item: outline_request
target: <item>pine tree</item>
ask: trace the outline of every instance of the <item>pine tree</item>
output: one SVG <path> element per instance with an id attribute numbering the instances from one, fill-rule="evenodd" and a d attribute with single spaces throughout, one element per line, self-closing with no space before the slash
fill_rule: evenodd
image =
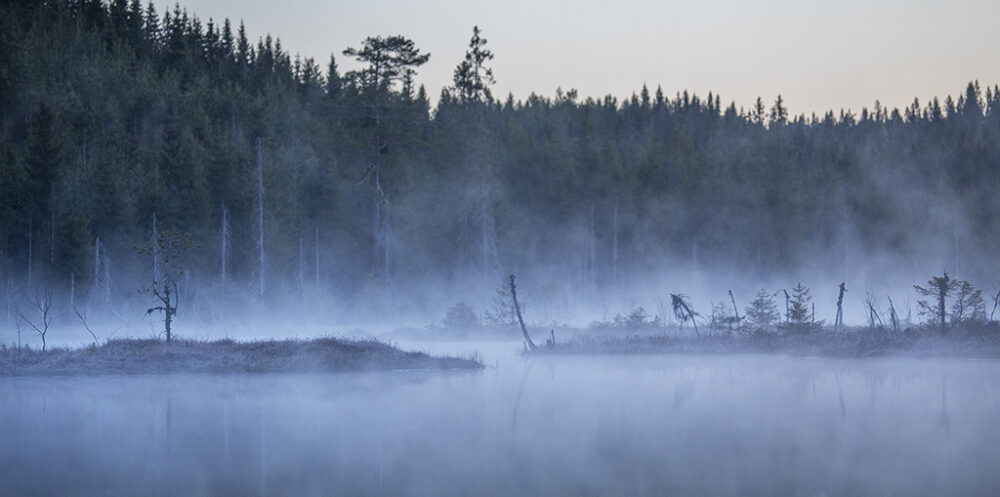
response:
<path id="1" fill-rule="evenodd" d="M 465 58 L 455 69 L 453 80 L 454 88 L 461 102 L 468 104 L 474 102 L 488 102 L 492 100 L 490 86 L 495 83 L 492 70 L 484 64 L 493 59 L 494 54 L 485 47 L 487 40 L 481 37 L 481 33 L 478 26 L 474 26 L 473 33 Z"/>
<path id="2" fill-rule="evenodd" d="M 762 100 L 759 96 L 756 100 L 754 105 L 750 112 L 750 122 L 757 124 L 763 124 L 766 113 L 765 107 Z"/>
<path id="3" fill-rule="evenodd" d="M 788 315 L 788 327 L 790 331 L 797 332 L 808 332 L 813 330 L 815 324 L 812 318 L 810 304 L 812 299 L 809 289 L 803 286 L 800 281 L 792 290 Z"/>
<path id="4" fill-rule="evenodd" d="M 334 55 L 332 53 L 327 66 L 326 75 L 326 94 L 332 99 L 336 100 L 340 95 L 342 87 L 342 83 Z"/>
<path id="5" fill-rule="evenodd" d="M 769 115 L 769 126 L 773 127 L 776 126 L 783 126 L 787 124 L 788 120 L 788 111 L 784 104 L 782 96 L 778 95 L 773 106 L 771 108 Z"/>

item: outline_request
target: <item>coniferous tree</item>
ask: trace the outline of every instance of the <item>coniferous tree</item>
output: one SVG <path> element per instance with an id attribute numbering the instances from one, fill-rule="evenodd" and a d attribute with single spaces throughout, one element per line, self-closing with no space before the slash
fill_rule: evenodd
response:
<path id="1" fill-rule="evenodd" d="M 385 113 L 394 85 L 412 77 L 414 68 L 426 63 L 431 54 L 419 52 L 412 40 L 397 35 L 386 37 L 377 36 L 365 38 L 360 49 L 346 48 L 343 53 L 366 65 L 364 69 L 348 72 L 347 77 L 355 81 L 369 109 L 368 119 L 373 123 L 370 141 L 370 162 L 364 174 L 372 188 L 372 227 L 373 273 L 381 274 L 384 286 L 391 284 L 390 269 L 390 240 L 391 232 L 389 191 L 383 169 L 382 158 L 389 144 L 390 135 L 386 132 Z"/>
<path id="2" fill-rule="evenodd" d="M 755 335 L 770 332 L 779 319 L 777 307 L 771 294 L 764 287 L 757 291 L 754 298 L 744 310 L 747 319 L 750 332 Z"/>
<path id="3" fill-rule="evenodd" d="M 938 325 L 941 329 L 945 328 L 947 321 L 947 298 L 956 289 L 956 282 L 944 271 L 942 276 L 935 276 L 930 279 L 926 288 L 919 285 L 914 285 L 914 289 L 918 295 L 925 298 L 917 301 L 921 316 L 925 317 L 927 323 L 933 325 Z M 931 301 L 926 300 L 927 296 L 934 299 Z"/>
<path id="4" fill-rule="evenodd" d="M 459 98 L 463 103 L 478 102 L 488 102 L 492 100 L 490 86 L 495 83 L 492 69 L 484 65 L 495 56 L 491 51 L 485 48 L 487 40 L 481 37 L 481 32 L 477 26 L 473 27 L 473 35 L 471 39 L 463 61 L 456 68 L 454 74 L 454 88 Z"/>

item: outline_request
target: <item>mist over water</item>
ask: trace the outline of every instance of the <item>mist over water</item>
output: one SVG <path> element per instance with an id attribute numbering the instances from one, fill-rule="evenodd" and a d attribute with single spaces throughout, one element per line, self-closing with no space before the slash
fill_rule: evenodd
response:
<path id="1" fill-rule="evenodd" d="M 403 344 L 444 353 L 479 352 L 489 369 L 470 373 L 398 372 L 326 375 L 198 375 L 0 379 L 0 495 L 292 495 L 994 495 L 1000 486 L 999 433 L 995 428 L 1000 412 L 1000 366 L 994 361 L 951 359 L 833 359 L 754 355 L 698 356 L 659 355 L 521 358 L 516 343 L 447 343 Z"/>

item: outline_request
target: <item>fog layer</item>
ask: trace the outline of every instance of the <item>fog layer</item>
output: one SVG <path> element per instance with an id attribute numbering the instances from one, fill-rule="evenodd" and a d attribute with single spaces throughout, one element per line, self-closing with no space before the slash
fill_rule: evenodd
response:
<path id="1" fill-rule="evenodd" d="M 960 360 L 837 360 L 767 356 L 686 357 L 656 356 L 551 358 L 536 362 L 515 357 L 510 345 L 477 346 L 494 368 L 478 373 L 386 373 L 333 375 L 250 375 L 0 379 L 0 493 L 7 495 L 521 495 L 992 495 L 1000 483 L 997 459 L 1000 368 L 993 362 Z M 471 345 L 438 345 L 438 351 L 461 352 Z"/>

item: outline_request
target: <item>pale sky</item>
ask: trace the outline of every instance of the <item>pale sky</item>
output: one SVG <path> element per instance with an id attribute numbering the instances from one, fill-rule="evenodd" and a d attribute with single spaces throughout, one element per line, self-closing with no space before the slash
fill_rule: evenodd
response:
<path id="1" fill-rule="evenodd" d="M 781 93 L 793 114 L 872 107 L 876 99 L 891 107 L 905 107 L 917 96 L 924 105 L 931 96 L 957 95 L 971 79 L 990 86 L 1000 83 L 1000 1 L 845 0 L 818 2 L 775 0 L 752 2 L 729 0 L 690 2 L 623 0 L 615 2 L 518 0 L 491 2 L 464 0 L 401 1 L 185 0 L 180 4 L 204 20 L 229 17 L 236 27 L 242 18 L 253 41 L 267 32 L 280 38 L 286 51 L 314 57 L 324 69 L 330 54 L 335 53 L 342 71 L 358 67 L 340 53 L 348 46 L 358 46 L 366 36 L 402 34 L 432 56 L 417 75 L 433 99 L 451 82 L 453 71 L 464 55 L 474 24 L 479 26 L 496 56 L 492 64 L 497 82 L 493 94 L 504 98 L 509 91 L 519 100 L 534 92 L 551 97 L 557 87 L 577 89 L 582 97 L 629 96 L 646 82 L 652 91 L 660 84 L 667 96 L 686 89 L 704 97 L 710 90 L 721 95 L 724 105 L 735 99 L 737 106 L 749 107 L 759 95 L 769 104 Z M 156 2 L 159 11 L 168 3 Z"/>

